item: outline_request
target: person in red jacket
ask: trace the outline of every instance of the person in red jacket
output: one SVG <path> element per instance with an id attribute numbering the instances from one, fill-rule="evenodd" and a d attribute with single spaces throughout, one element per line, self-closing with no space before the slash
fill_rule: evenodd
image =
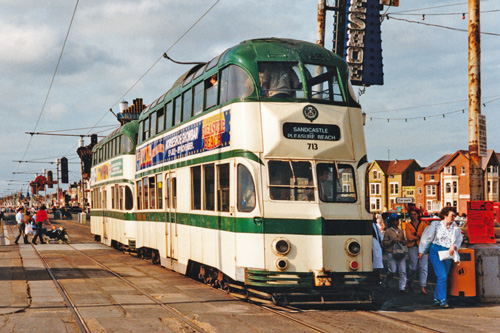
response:
<path id="1" fill-rule="evenodd" d="M 46 206 L 42 205 L 40 210 L 38 210 L 38 211 L 35 218 L 36 226 L 36 233 L 32 241 L 32 243 L 36 245 L 36 239 L 39 238 L 41 243 L 41 244 L 45 244 L 42 237 L 42 228 L 45 221 L 50 225 L 50 223 L 46 210 Z"/>

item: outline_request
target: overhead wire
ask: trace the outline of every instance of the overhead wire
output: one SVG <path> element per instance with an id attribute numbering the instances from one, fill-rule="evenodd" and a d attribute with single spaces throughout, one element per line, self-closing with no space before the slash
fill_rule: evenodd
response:
<path id="1" fill-rule="evenodd" d="M 165 54 L 169 51 L 183 38 L 214 8 L 221 0 L 217 0 L 214 4 L 199 17 L 180 37 L 155 61 L 153 63 L 139 78 L 109 109 L 111 109 L 122 100 L 152 69 L 163 59 Z M 104 118 L 108 114 L 109 110 L 107 110 L 99 119 L 94 126 L 89 128 L 88 134 L 90 134 L 94 128 L 97 128 L 97 126 Z M 70 150 L 71 151 L 75 149 L 75 144 Z M 97 133 L 102 133 L 101 131 Z"/>
<path id="2" fill-rule="evenodd" d="M 46 106 L 55 78 L 58 71 L 59 67 L 69 35 L 75 17 L 79 2 L 79 0 L 76 0 L 76 2 L 68 29 L 59 56 L 50 84 L 41 109 L 33 132 L 35 132 L 38 127 L 40 121 Z M 33 139 L 33 135 L 31 135 L 25 151 L 21 160 L 24 160 L 28 152 L 30 146 Z M 18 167 L 17 171 L 19 169 L 19 165 Z"/>
<path id="3" fill-rule="evenodd" d="M 111 108 L 120 102 L 148 73 L 163 59 L 165 54 L 169 51 L 182 39 L 212 10 L 221 0 L 217 0 L 207 11 L 197 19 L 197 21 L 192 24 L 173 44 L 152 64 L 126 92 L 111 106 Z M 96 125 L 109 113 L 108 109 L 103 115 L 97 122 Z"/>
<path id="4" fill-rule="evenodd" d="M 451 30 L 463 32 L 468 32 L 468 30 L 466 29 L 455 28 L 441 25 L 434 24 L 418 21 L 409 20 L 400 18 L 396 18 L 392 16 L 389 16 L 389 14 L 386 14 L 386 16 L 387 20 L 391 19 L 401 21 L 429 26 L 431 26 Z M 480 34 L 485 35 L 500 36 L 500 33 L 493 33 L 485 32 L 481 31 Z"/>

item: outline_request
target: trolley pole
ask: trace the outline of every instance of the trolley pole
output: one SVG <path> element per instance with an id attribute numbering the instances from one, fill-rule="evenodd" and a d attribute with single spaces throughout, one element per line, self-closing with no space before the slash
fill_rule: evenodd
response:
<path id="1" fill-rule="evenodd" d="M 469 182 L 470 192 L 470 201 L 484 200 L 484 183 L 480 152 L 480 142 L 479 119 L 481 112 L 481 91 L 480 68 L 480 57 L 481 53 L 480 42 L 480 0 L 468 0 L 468 15 L 469 19 L 468 26 L 468 46 L 469 102 L 469 158 L 470 178 Z"/>
<path id="2" fill-rule="evenodd" d="M 325 4 L 326 0 L 318 0 L 317 21 L 317 39 L 316 44 L 320 45 L 324 47 L 325 43 L 325 12 L 326 14 L 325 8 Z"/>

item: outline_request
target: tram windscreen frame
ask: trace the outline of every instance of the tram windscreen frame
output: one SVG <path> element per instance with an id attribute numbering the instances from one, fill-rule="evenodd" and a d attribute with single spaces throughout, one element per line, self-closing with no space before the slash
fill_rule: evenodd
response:
<path id="1" fill-rule="evenodd" d="M 353 203 L 357 201 L 355 174 L 353 167 L 347 164 L 333 163 L 318 163 L 316 169 L 318 188 L 318 194 L 321 201 L 333 203 Z"/>
<path id="2" fill-rule="evenodd" d="M 342 82 L 337 68 L 333 66 L 328 66 L 306 63 L 308 64 L 304 64 L 305 70 L 305 74 L 307 81 L 308 99 L 321 100 L 333 102 L 346 103 L 346 98 L 345 93 L 342 87 Z"/>

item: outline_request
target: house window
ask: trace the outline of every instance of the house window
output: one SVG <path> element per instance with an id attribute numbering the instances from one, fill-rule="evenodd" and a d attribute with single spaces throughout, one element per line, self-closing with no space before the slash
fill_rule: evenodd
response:
<path id="1" fill-rule="evenodd" d="M 370 199 L 370 207 L 372 211 L 379 211 L 381 208 L 381 200 L 378 198 L 374 198 Z"/>
<path id="2" fill-rule="evenodd" d="M 390 186 L 390 193 L 391 195 L 395 195 L 399 193 L 398 185 L 400 184 L 397 183 L 391 183 Z"/>
<path id="3" fill-rule="evenodd" d="M 453 193 L 458 193 L 458 184 L 455 180 L 453 183 Z"/>
<path id="4" fill-rule="evenodd" d="M 435 180 L 435 175 L 433 174 L 430 175 L 430 180 Z"/>
<path id="5" fill-rule="evenodd" d="M 447 193 L 451 193 L 452 189 L 451 183 L 446 183 L 445 186 L 445 192 Z"/>
<path id="6" fill-rule="evenodd" d="M 461 168 L 461 174 L 465 174 L 465 168 L 463 165 Z"/>
<path id="7" fill-rule="evenodd" d="M 418 194 L 422 194 L 422 189 L 420 186 L 418 189 Z"/>
<path id="8" fill-rule="evenodd" d="M 427 200 L 426 203 L 426 210 L 431 211 L 432 211 L 432 200 Z"/>
<path id="9" fill-rule="evenodd" d="M 380 184 L 378 183 L 374 183 L 376 184 L 370 184 L 370 194 L 373 195 L 380 195 Z"/>
<path id="10" fill-rule="evenodd" d="M 423 175 L 421 174 L 418 175 L 418 180 L 421 181 L 423 180 Z"/>
<path id="11" fill-rule="evenodd" d="M 427 188 L 427 195 L 430 196 L 435 196 L 436 194 L 436 186 L 434 185 L 428 185 Z"/>
<path id="12" fill-rule="evenodd" d="M 445 174 L 455 175 L 455 166 L 448 166 L 446 167 L 445 168 Z"/>

